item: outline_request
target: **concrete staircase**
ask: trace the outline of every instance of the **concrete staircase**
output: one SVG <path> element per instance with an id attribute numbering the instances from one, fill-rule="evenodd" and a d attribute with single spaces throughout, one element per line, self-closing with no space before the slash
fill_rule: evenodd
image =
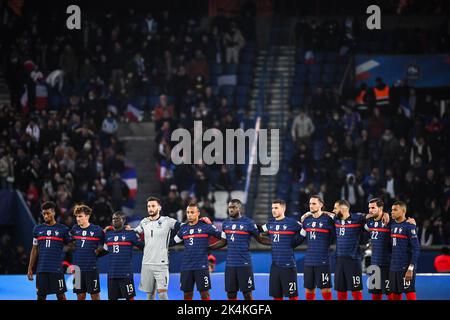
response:
<path id="1" fill-rule="evenodd" d="M 265 104 L 264 111 L 266 118 L 265 128 L 270 129 L 279 129 L 280 138 L 282 137 L 282 133 L 285 129 L 289 115 L 289 104 L 290 88 L 295 70 L 295 47 L 291 46 L 276 46 L 267 51 L 260 51 L 257 60 L 255 84 L 258 84 L 262 76 L 263 78 L 264 64 L 267 60 L 267 80 L 265 84 Z M 275 199 L 276 193 L 277 175 L 267 176 L 260 175 L 257 180 L 256 195 L 253 216 L 256 223 L 264 223 L 271 215 L 271 201 Z M 250 116 L 255 116 L 257 108 L 259 91 L 259 87 L 255 86 L 252 96 Z M 278 151 L 280 162 L 282 158 L 282 149 L 280 144 Z M 255 170 L 258 175 L 260 174 L 259 170 Z M 269 140 L 269 151 L 270 149 L 270 138 Z"/>
<path id="2" fill-rule="evenodd" d="M 160 195 L 159 182 L 156 175 L 156 161 L 153 155 L 156 146 L 154 141 L 155 135 L 155 124 L 152 122 L 143 122 L 139 123 L 119 123 L 118 139 L 123 142 L 125 146 L 127 160 L 135 166 L 137 172 L 138 188 L 136 199 L 136 204 L 134 214 L 142 217 L 147 215 L 146 200 L 150 195 Z"/>

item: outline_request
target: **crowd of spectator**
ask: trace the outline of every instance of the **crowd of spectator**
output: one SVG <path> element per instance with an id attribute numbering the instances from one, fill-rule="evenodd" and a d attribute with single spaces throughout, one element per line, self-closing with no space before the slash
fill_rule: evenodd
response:
<path id="1" fill-rule="evenodd" d="M 292 108 L 295 115 L 290 127 L 289 138 L 295 143 L 295 151 L 290 163 L 290 171 L 299 192 L 291 201 L 299 205 L 299 212 L 307 212 L 309 195 L 320 193 L 325 200 L 327 208 L 331 209 L 335 200 L 343 198 L 349 201 L 354 212 L 366 212 L 368 200 L 374 197 L 380 197 L 386 202 L 388 212 L 394 200 L 401 199 L 407 202 L 409 215 L 416 218 L 419 224 L 419 235 L 423 245 L 450 243 L 450 170 L 449 148 L 450 144 L 450 109 L 442 109 L 438 97 L 429 92 L 412 87 L 405 81 L 385 84 L 382 79 L 377 79 L 376 85 L 372 88 L 364 84 L 355 92 L 345 91 L 340 95 L 336 87 L 324 90 L 320 87 L 314 88 L 299 110 Z M 330 45 L 320 32 L 314 33 L 318 29 L 314 21 L 298 29 L 302 32 L 299 45 L 303 50 L 319 52 L 323 50 L 340 51 L 347 45 L 346 39 L 353 38 L 352 48 L 358 50 L 357 37 L 346 37 L 344 28 L 335 37 L 342 40 Z M 427 49 L 415 49 L 411 53 L 445 52 L 448 44 L 440 48 L 440 38 L 435 36 Z M 382 92 L 387 85 L 390 90 L 386 100 L 376 97 L 375 90 Z M 401 52 L 410 53 L 406 45 Z M 367 93 L 362 101 L 360 93 Z M 332 30 L 323 25 L 323 30 Z M 322 39 L 319 44 L 313 39 Z"/>

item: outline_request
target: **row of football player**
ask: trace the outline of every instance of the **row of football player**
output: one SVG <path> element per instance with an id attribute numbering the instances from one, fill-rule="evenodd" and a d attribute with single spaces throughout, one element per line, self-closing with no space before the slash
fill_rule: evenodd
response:
<path id="1" fill-rule="evenodd" d="M 269 293 L 274 299 L 281 299 L 286 296 L 294 300 L 298 299 L 296 262 L 293 249 L 306 239 L 307 243 L 304 273 L 304 284 L 307 300 L 315 299 L 315 288 L 321 289 L 324 300 L 332 300 L 329 259 L 329 247 L 335 237 L 336 253 L 335 289 L 340 300 L 347 299 L 347 291 L 351 291 L 354 299 L 362 299 L 362 275 L 359 242 L 361 234 L 365 229 L 370 232 L 373 251 L 371 262 L 379 267 L 377 287 L 370 288 L 374 300 L 380 300 L 383 292 L 391 299 L 401 299 L 401 293 L 406 293 L 408 299 L 415 299 L 415 274 L 419 252 L 415 221 L 406 218 L 406 205 L 402 202 L 395 202 L 392 207 L 392 222 L 387 213 L 383 213 L 383 202 L 376 198 L 369 202 L 369 215 L 350 213 L 350 206 L 346 200 L 337 200 L 332 213 L 322 211 L 323 201 L 319 196 L 312 196 L 309 203 L 310 211 L 302 217 L 300 222 L 285 216 L 286 205 L 283 200 L 275 200 L 272 204 L 272 218 L 262 226 L 257 226 L 253 221 L 242 214 L 242 203 L 236 199 L 231 200 L 228 206 L 229 218 L 222 223 L 222 233 L 206 219 L 202 219 L 197 204 L 191 203 L 186 209 L 188 222 L 182 225 L 175 220 L 160 215 L 161 203 L 158 198 L 150 197 L 147 201 L 148 216 L 133 230 L 125 225 L 125 216 L 119 212 L 113 213 L 113 226 L 104 230 L 88 222 L 93 210 L 84 205 L 77 206 L 74 211 L 77 223 L 71 230 L 55 222 L 54 213 L 55 205 L 49 201 L 41 206 L 45 222 L 33 229 L 34 240 L 28 274 L 29 279 L 33 280 L 33 268 L 39 255 L 36 282 L 38 299 L 44 299 L 49 294 L 57 294 L 58 299 L 65 299 L 66 286 L 61 268 L 61 255 L 64 243 L 74 242 L 74 263 L 78 268 L 79 277 L 74 290 L 79 299 L 85 299 L 88 292 L 93 299 L 99 299 L 99 277 L 96 265 L 97 257 L 109 253 L 108 268 L 108 299 L 132 299 L 135 295 L 131 258 L 133 245 L 144 250 L 139 288 L 147 293 L 148 299 L 154 299 L 157 293 L 160 299 L 168 299 L 169 263 L 168 253 L 170 246 L 183 242 L 185 247 L 181 268 L 181 289 L 186 300 L 192 299 L 195 284 L 203 300 L 208 300 L 211 286 L 207 260 L 208 250 L 228 246 L 225 274 L 225 287 L 228 299 L 236 300 L 238 290 L 243 293 L 244 299 L 252 299 L 252 292 L 255 288 L 249 247 L 251 236 L 264 245 L 272 245 L 272 262 L 270 274 Z M 209 236 L 220 239 L 216 244 L 209 245 Z"/>

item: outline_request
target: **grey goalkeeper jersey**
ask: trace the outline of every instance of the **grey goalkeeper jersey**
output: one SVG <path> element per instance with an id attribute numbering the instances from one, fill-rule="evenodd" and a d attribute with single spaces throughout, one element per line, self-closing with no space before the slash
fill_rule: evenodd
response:
<path id="1" fill-rule="evenodd" d="M 175 228 L 177 220 L 162 215 L 158 220 L 152 221 L 148 217 L 143 219 L 138 226 L 133 230 L 141 235 L 142 231 L 144 234 L 145 245 L 144 250 L 142 264 L 157 265 L 168 265 L 169 263 L 168 254 L 171 230 Z"/>

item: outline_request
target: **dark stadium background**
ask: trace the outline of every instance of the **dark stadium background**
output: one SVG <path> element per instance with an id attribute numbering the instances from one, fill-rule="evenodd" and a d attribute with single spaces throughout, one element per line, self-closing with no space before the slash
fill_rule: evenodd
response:
<path id="1" fill-rule="evenodd" d="M 435 273 L 434 260 L 450 242 L 450 174 L 449 170 L 450 36 L 449 2 L 445 1 L 243 1 L 38 1 L 0 0 L 0 275 L 0 285 L 6 283 L 2 275 L 26 274 L 33 225 L 42 222 L 38 205 L 46 199 L 58 204 L 58 221 L 69 226 L 73 225 L 72 211 L 75 204 L 83 202 L 94 208 L 94 222 L 103 227 L 110 224 L 111 212 L 122 209 L 133 226 L 146 215 L 145 200 L 150 194 L 163 198 L 163 214 L 184 221 L 184 208 L 192 199 L 201 202 L 202 215 L 210 217 L 218 227 L 226 216 L 226 201 L 237 196 L 245 202 L 245 214 L 261 224 L 270 217 L 270 202 L 280 197 L 288 203 L 288 215 L 297 217 L 307 211 L 309 195 L 319 193 L 326 201 L 326 209 L 331 210 L 335 200 L 345 198 L 351 202 L 353 212 L 367 212 L 368 199 L 381 196 L 388 208 L 396 200 L 405 200 L 408 206 L 408 215 L 417 221 L 422 250 L 418 273 Z M 280 170 L 276 176 L 259 176 L 259 165 L 172 165 L 170 133 L 177 127 L 192 129 L 193 120 L 202 120 L 205 128 L 254 128 L 257 121 L 263 128 L 280 129 Z M 227 45 L 224 39 L 234 24 L 244 38 L 237 61 L 227 61 Z M 365 10 L 369 4 L 379 4 L 382 12 L 382 30 L 367 30 Z M 69 4 L 79 4 L 82 15 L 82 30 L 67 30 L 65 10 Z M 258 272 L 268 272 L 271 253 L 255 243 L 251 245 L 258 257 Z M 377 76 L 389 87 L 388 104 L 380 104 L 374 90 Z M 178 272 L 181 251 L 174 249 L 170 271 Z M 226 251 L 216 252 L 218 272 L 222 271 Z M 298 270 L 302 272 L 304 246 L 296 250 Z M 380 63 L 379 67 L 361 71 L 358 67 L 369 61 Z M 140 253 L 135 253 L 135 272 L 140 270 Z M 99 263 L 101 272 L 105 272 L 105 257 Z M 63 83 L 59 82 L 58 70 L 64 71 Z M 361 94 L 363 82 L 368 85 L 365 95 Z M 145 19 L 158 23 L 150 28 Z M 71 256 L 69 251 L 65 258 L 70 264 Z"/>

